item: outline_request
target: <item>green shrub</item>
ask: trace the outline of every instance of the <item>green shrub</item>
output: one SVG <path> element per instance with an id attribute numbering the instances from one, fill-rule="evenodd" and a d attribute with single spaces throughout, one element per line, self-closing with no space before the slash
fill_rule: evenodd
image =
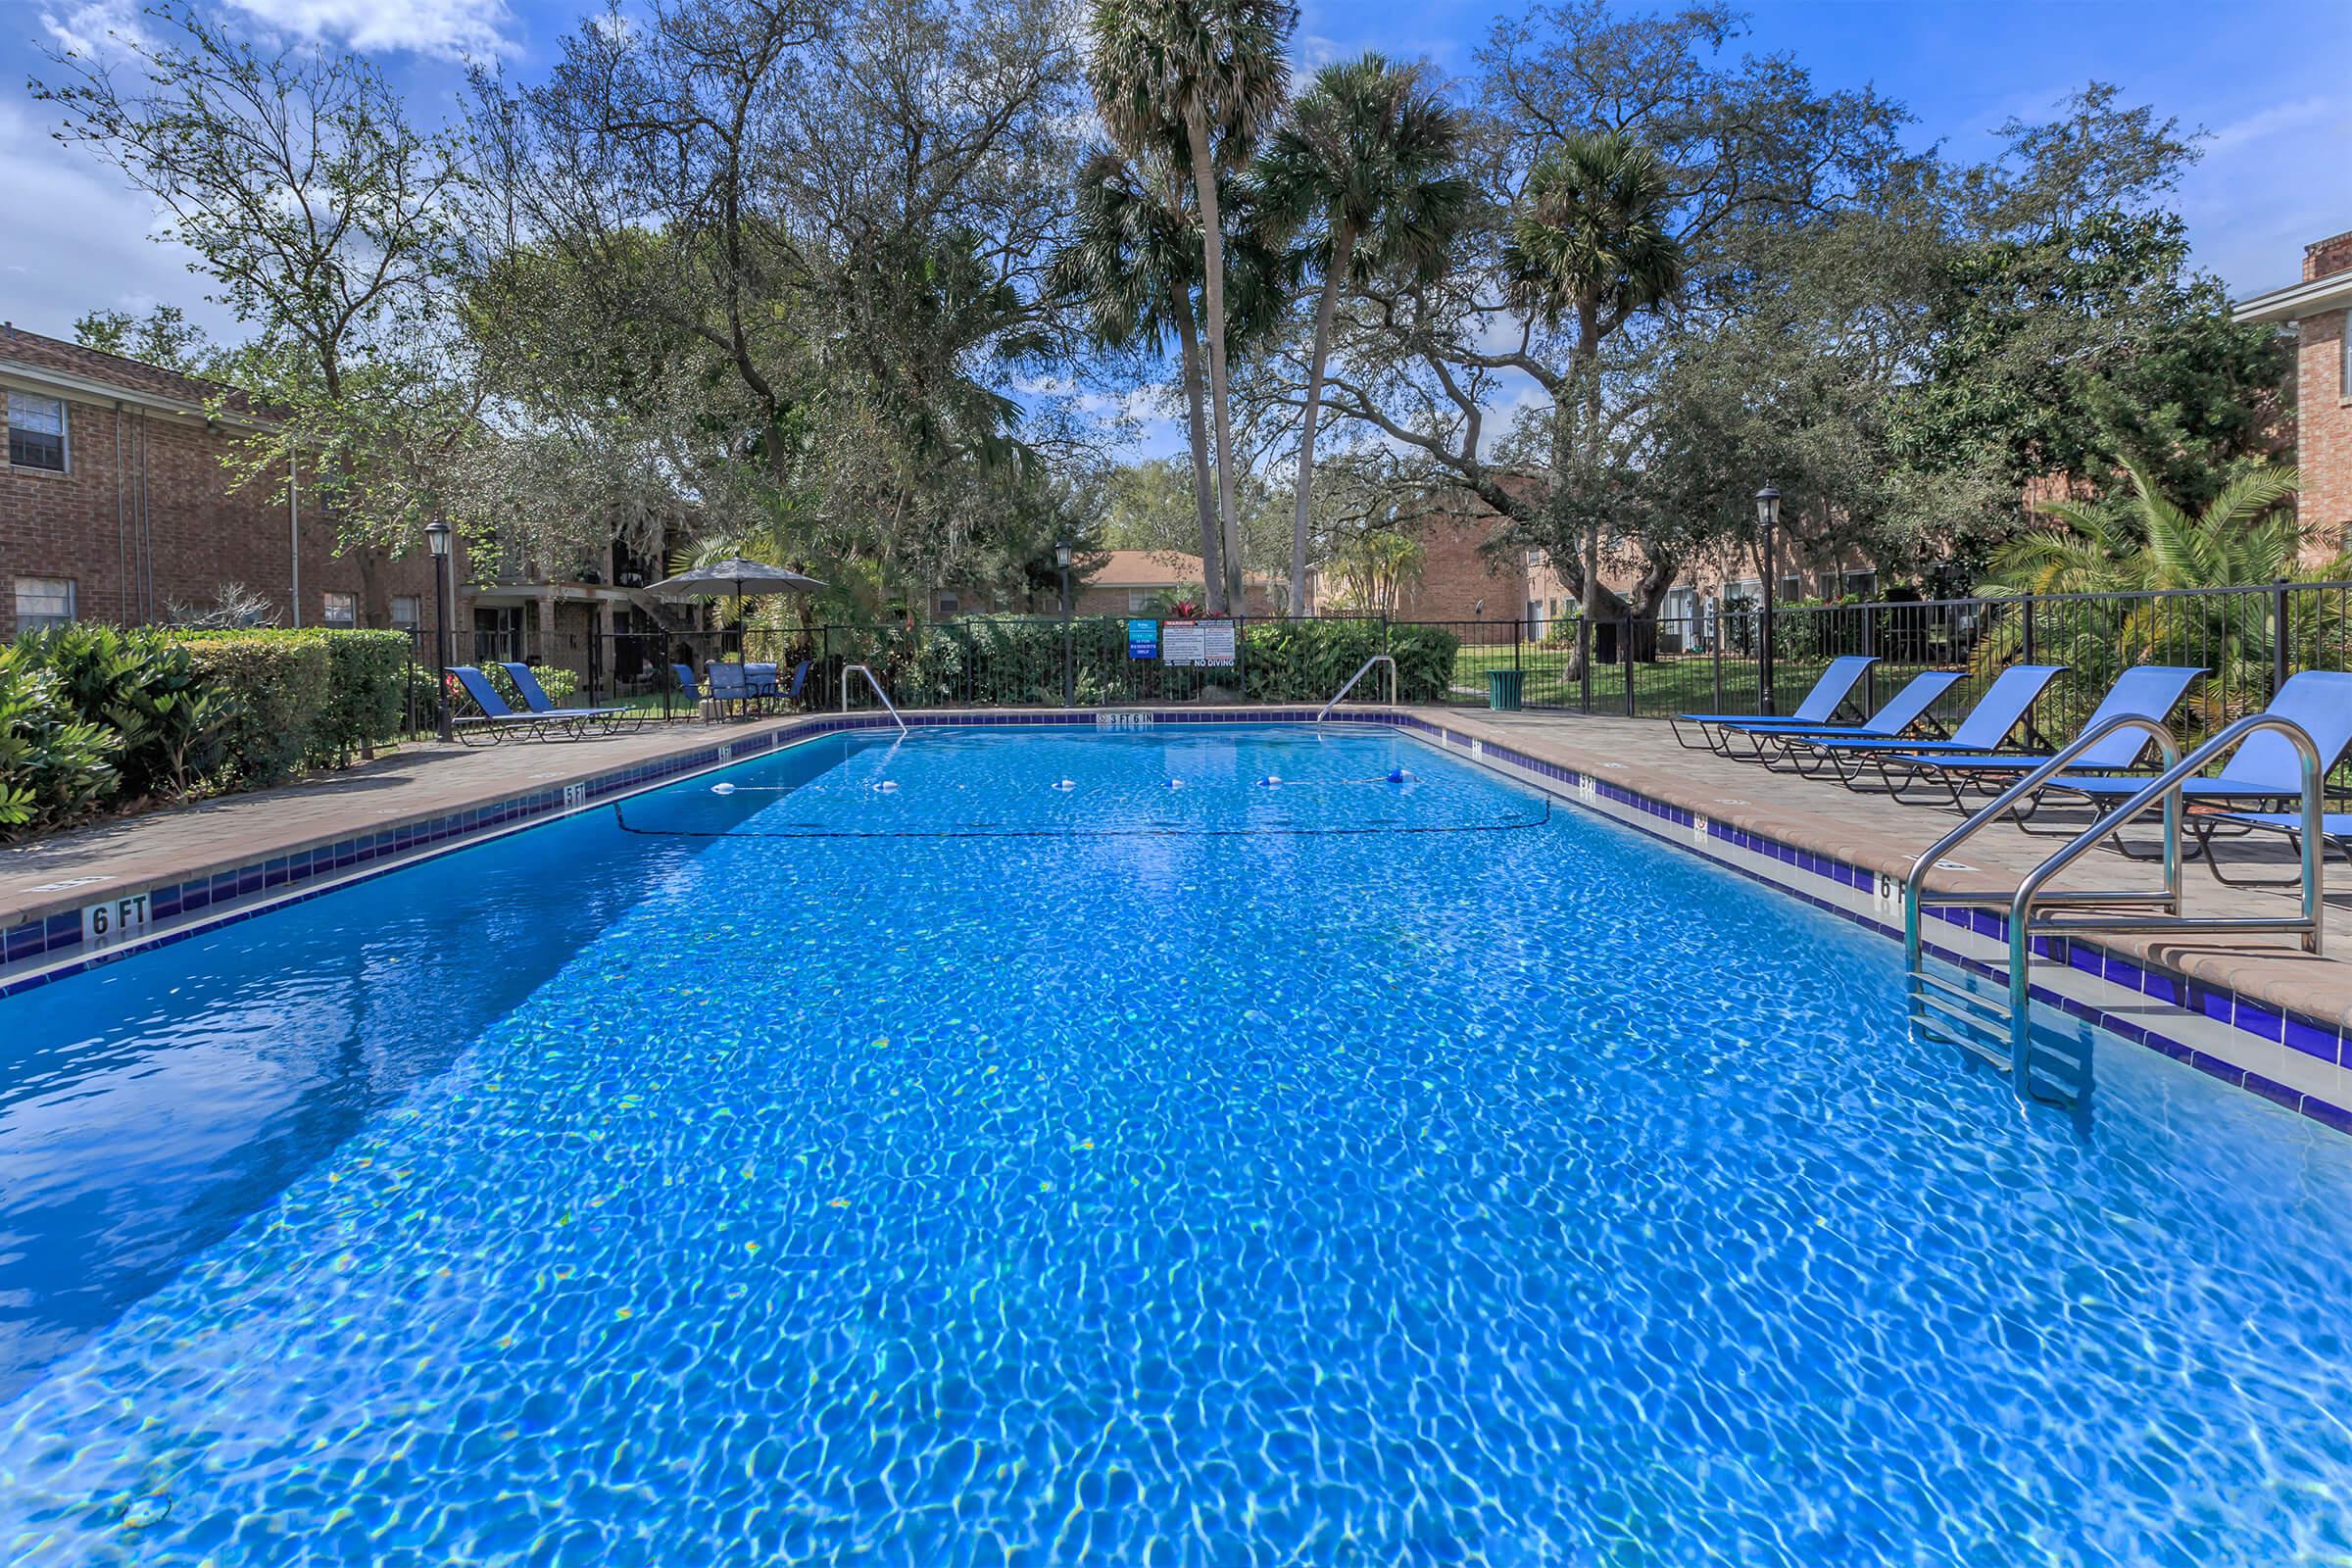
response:
<path id="1" fill-rule="evenodd" d="M 1409 704 L 1442 700 L 1450 684 L 1460 639 L 1443 628 L 1423 625 L 1386 625 L 1379 620 L 1337 618 L 1255 622 L 1249 627 L 1245 657 L 1246 694 L 1253 702 L 1326 701 L 1372 657 L 1385 652 L 1396 661 L 1396 699 Z M 1387 696 L 1386 673 L 1375 669 L 1351 696 L 1369 699 Z"/>
<path id="2" fill-rule="evenodd" d="M 113 731 L 117 738 L 118 792 L 128 799 L 180 795 L 202 783 L 220 762 L 229 703 L 200 672 L 187 649 L 151 628 L 123 631 L 95 622 L 24 634 L 19 641 L 32 659 L 55 674 L 75 717 Z"/>
<path id="3" fill-rule="evenodd" d="M 70 822 L 91 810 L 114 792 L 119 778 L 115 766 L 116 737 L 104 727 L 77 717 L 58 675 L 38 662 L 35 653 L 21 645 L 0 648 L 0 828 L 50 827 Z"/>
<path id="4" fill-rule="evenodd" d="M 227 698 L 223 769 L 229 780 L 246 787 L 262 787 L 289 779 L 312 753 L 330 701 L 331 668 L 327 642 L 315 632 L 260 629 L 175 633 L 191 654 L 196 668 Z"/>
<path id="5" fill-rule="evenodd" d="M 410 660 L 411 638 L 398 631 L 318 629 L 305 634 L 323 642 L 328 667 L 327 695 L 316 729 L 306 744 L 305 760 L 315 765 L 344 765 L 356 755 L 371 755 L 374 746 L 398 738 L 403 723 L 406 694 L 404 670 Z"/>

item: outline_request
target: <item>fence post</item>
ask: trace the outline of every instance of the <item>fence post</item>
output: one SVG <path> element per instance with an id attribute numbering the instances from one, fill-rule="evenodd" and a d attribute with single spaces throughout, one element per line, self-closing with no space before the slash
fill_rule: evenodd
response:
<path id="1" fill-rule="evenodd" d="M 2273 648 L 2273 698 L 2286 682 L 2291 672 L 2289 582 L 2281 577 L 2272 583 Z"/>
<path id="2" fill-rule="evenodd" d="M 1621 624 L 1618 651 L 1624 681 L 1624 711 L 1626 716 L 1633 717 L 1636 713 L 1634 636 L 1635 622 L 1630 604 Z"/>
<path id="3" fill-rule="evenodd" d="M 2023 616 L 2022 641 L 2022 662 L 2031 664 L 2036 662 L 2035 612 L 2037 596 L 2030 594 L 2024 597 L 2022 612 Z"/>
<path id="4" fill-rule="evenodd" d="M 1580 612 L 1578 622 L 1581 677 L 1580 684 L 1580 710 L 1589 715 L 1592 710 L 1592 618 Z"/>
<path id="5" fill-rule="evenodd" d="M 1875 609 L 1865 606 L 1862 610 L 1862 632 L 1860 654 L 1873 659 L 1874 662 L 1865 669 L 1865 705 L 1868 711 L 1876 712 L 1878 706 L 1876 699 L 1876 658 L 1878 653 Z"/>
<path id="6" fill-rule="evenodd" d="M 1724 625 L 1721 609 L 1715 612 L 1715 622 L 1708 637 L 1712 666 L 1712 710 L 1718 712 L 1724 711 L 1723 671 L 1723 647 Z M 1715 601 L 1720 608 L 1720 597 Z"/>

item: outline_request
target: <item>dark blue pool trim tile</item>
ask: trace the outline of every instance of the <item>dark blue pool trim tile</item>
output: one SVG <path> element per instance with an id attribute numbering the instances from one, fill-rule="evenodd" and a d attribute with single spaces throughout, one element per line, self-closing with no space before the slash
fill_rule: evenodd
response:
<path id="1" fill-rule="evenodd" d="M 2284 1012 L 2255 1000 L 2174 973 L 2147 967 L 2078 942 L 2069 946 L 2068 966 L 2267 1043 L 2281 1043 L 2320 1061 L 2352 1068 L 2352 1030 Z M 2352 1133 L 2352 1111 L 2188 1046 L 2132 1019 L 2115 1015 L 2035 985 L 2030 989 L 2033 1000 L 2189 1065 L 2233 1086 L 2250 1090 L 2338 1132 Z M 1448 751 L 1476 760 L 1497 760 L 1564 786 L 1569 801 L 1588 776 L 1599 798 L 1689 828 L 1696 819 L 1689 810 L 1481 737 L 1475 753 L 1469 736 L 1409 715 L 1398 715 L 1397 725 L 1433 736 Z M 1873 888 L 1876 872 L 1710 819 L 1708 839 L 1771 858 L 1858 892 Z M 1890 936 L 1900 934 L 1868 915 L 1729 861 L 1716 860 L 1718 865 L 1848 921 Z M 2006 940 L 2007 918 L 1994 911 L 1929 905 L 1924 911 L 1931 919 L 1999 941 Z M 1926 945 L 1933 956 L 1988 979 L 2003 978 L 1993 967 L 1932 942 Z M 1672 835 L 1638 821 L 1609 818 L 1677 848 L 1690 849 L 1690 834 Z M 2036 953 L 2047 956 L 2048 944 L 2036 939 Z"/>

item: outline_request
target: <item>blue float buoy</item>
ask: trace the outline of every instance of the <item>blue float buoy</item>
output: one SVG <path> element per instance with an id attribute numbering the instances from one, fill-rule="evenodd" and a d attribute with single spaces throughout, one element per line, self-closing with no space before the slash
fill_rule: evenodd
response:
<path id="1" fill-rule="evenodd" d="M 1075 781 L 1068 778 L 1062 778 L 1051 787 L 1058 791 L 1070 791 L 1076 788 Z"/>
<path id="2" fill-rule="evenodd" d="M 1405 782 L 1408 775 L 1400 766 L 1393 769 L 1387 776 L 1385 781 L 1395 784 L 1399 784 Z"/>

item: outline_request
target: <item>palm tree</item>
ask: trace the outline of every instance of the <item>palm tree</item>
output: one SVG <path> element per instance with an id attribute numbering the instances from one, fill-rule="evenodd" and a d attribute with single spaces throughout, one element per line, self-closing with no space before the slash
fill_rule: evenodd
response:
<path id="1" fill-rule="evenodd" d="M 1224 568 L 1229 599 L 1240 602 L 1241 583 L 1228 383 L 1224 238 L 1217 172 L 1238 167 L 1284 98 L 1289 72 L 1282 48 L 1297 15 L 1287 0 L 1094 0 L 1089 74 L 1099 111 L 1116 145 L 1133 157 L 1154 151 L 1191 169 L 1203 247 L 1203 309 L 1214 429 L 1218 508 L 1227 544 Z"/>
<path id="2" fill-rule="evenodd" d="M 1148 153 L 1133 162 L 1107 150 L 1095 155 L 1081 168 L 1073 244 L 1056 259 L 1056 283 L 1089 301 L 1090 325 L 1097 339 L 1108 347 L 1138 346 L 1156 355 L 1167 332 L 1176 336 L 1188 408 L 1188 433 L 1207 600 L 1211 613 L 1226 613 L 1220 527 L 1214 506 L 1202 395 L 1199 326 L 1192 300 L 1201 247 L 1188 225 L 1180 179 L 1164 161 Z"/>
<path id="3" fill-rule="evenodd" d="M 1360 284 L 1381 270 L 1396 270 L 1426 275 L 1442 263 L 1471 200 L 1471 186 L 1453 171 L 1462 129 L 1459 116 L 1423 82 L 1419 66 L 1395 64 L 1370 51 L 1355 61 L 1328 65 L 1296 104 L 1259 164 L 1257 183 L 1267 209 L 1290 226 L 1320 225 L 1315 259 L 1323 270 L 1302 420 L 1291 551 L 1290 605 L 1303 604 L 1315 434 L 1336 305 L 1344 281 Z"/>
<path id="4" fill-rule="evenodd" d="M 2267 595 L 2162 598 L 2164 591 L 2260 587 L 2283 580 L 2337 580 L 2352 567 L 2352 555 L 2314 570 L 2299 565 L 2304 534 L 2285 502 L 2299 486 L 2292 466 L 2250 466 L 2230 478 L 2211 502 L 2193 515 L 2158 490 L 2144 466 L 2127 463 L 2130 495 L 2096 502 L 2045 502 L 2034 509 L 2054 523 L 2020 534 L 1995 553 L 1981 591 L 1990 595 L 2086 594 L 2118 596 L 2075 606 L 2062 619 L 2051 654 L 2094 680 L 2138 662 L 2203 663 L 2229 678 L 2208 681 L 2200 697 L 2208 725 L 2233 716 L 2211 707 L 2225 693 L 2261 691 L 2278 630 L 2270 624 Z M 1977 658 L 1986 671 L 2022 651 L 2022 630 L 2013 619 L 1979 646 Z M 2323 601 L 2323 617 L 2330 616 L 2331 598 Z"/>
<path id="5" fill-rule="evenodd" d="M 1557 411 L 1554 425 L 1554 485 L 1565 492 L 1572 458 L 1596 472 L 1601 453 L 1601 388 L 1596 357 L 1602 340 L 1637 313 L 1662 304 L 1679 292 L 1685 275 L 1683 251 L 1667 226 L 1674 198 L 1670 171 L 1653 150 L 1621 131 L 1571 134 L 1542 156 L 1531 171 L 1506 240 L 1502 262 L 1512 301 L 1553 327 L 1574 320 L 1571 368 L 1583 393 L 1583 438 L 1572 455 Z M 1598 560 L 1602 519 L 1594 503 L 1584 522 L 1581 606 L 1589 623 L 1596 623 L 1602 609 Z"/>

